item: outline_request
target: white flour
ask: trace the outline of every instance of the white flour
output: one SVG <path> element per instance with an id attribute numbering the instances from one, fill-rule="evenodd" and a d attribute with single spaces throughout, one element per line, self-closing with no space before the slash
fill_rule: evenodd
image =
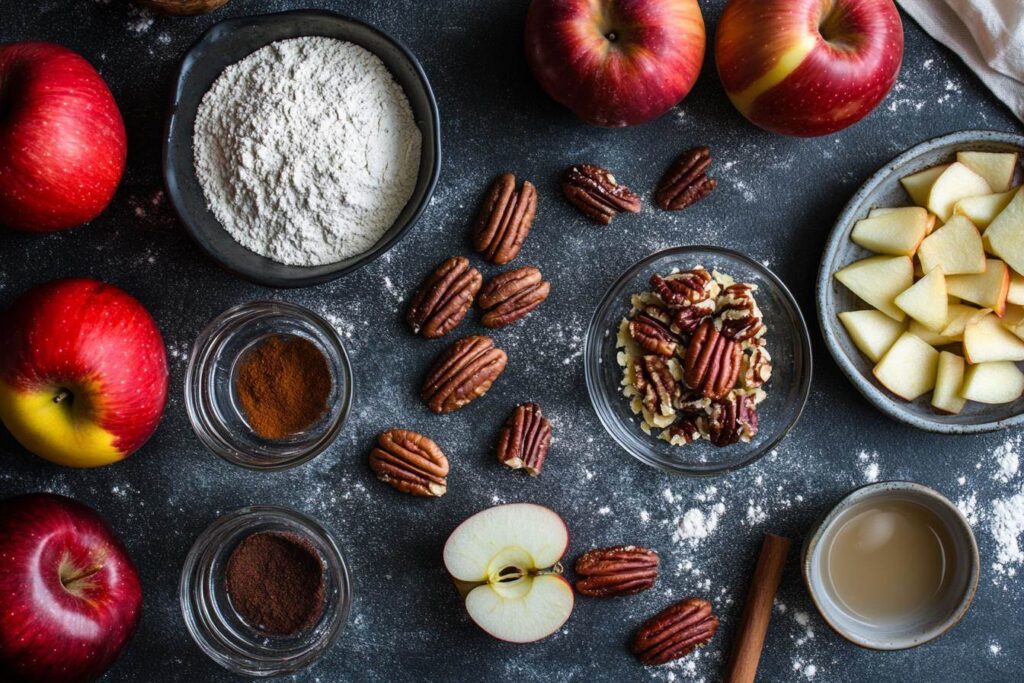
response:
<path id="1" fill-rule="evenodd" d="M 307 266 L 329 264 L 360 254 L 374 245 L 392 225 L 408 201 L 417 181 L 422 141 L 407 98 L 381 60 L 363 48 L 343 41 L 319 37 L 304 37 L 272 43 L 224 70 L 204 97 L 198 111 L 193 138 L 196 171 L 211 211 L 239 244 L 283 264 Z"/>

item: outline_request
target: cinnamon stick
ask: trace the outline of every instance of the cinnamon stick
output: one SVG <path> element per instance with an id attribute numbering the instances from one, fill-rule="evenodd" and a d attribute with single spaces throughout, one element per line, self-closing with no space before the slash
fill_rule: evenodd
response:
<path id="1" fill-rule="evenodd" d="M 768 533 L 763 542 L 744 609 L 739 629 L 724 679 L 725 683 L 753 683 L 759 662 L 772 611 L 774 596 L 779 586 L 791 543 L 789 539 Z"/>

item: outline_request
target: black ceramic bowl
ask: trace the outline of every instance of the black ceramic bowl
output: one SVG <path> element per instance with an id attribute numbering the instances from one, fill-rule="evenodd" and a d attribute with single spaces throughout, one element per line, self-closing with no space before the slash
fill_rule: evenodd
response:
<path id="1" fill-rule="evenodd" d="M 182 222 L 201 248 L 228 270 L 259 284 L 276 287 L 300 287 L 318 284 L 340 277 L 370 262 L 385 252 L 411 228 L 429 202 L 438 178 L 441 160 L 439 114 L 431 86 L 419 62 L 404 45 L 376 29 L 358 21 L 332 13 L 313 11 L 295 11 L 275 14 L 224 20 L 211 27 L 186 55 L 177 76 L 164 142 L 163 167 L 169 197 Z M 209 210 L 195 171 L 192 141 L 196 114 L 203 96 L 226 67 L 239 61 L 258 49 L 276 41 L 305 36 L 322 36 L 344 40 L 361 46 L 380 58 L 406 93 L 422 137 L 421 159 L 417 184 L 409 201 L 392 226 L 376 244 L 366 252 L 336 263 L 309 267 L 285 265 L 259 255 L 236 242 Z"/>

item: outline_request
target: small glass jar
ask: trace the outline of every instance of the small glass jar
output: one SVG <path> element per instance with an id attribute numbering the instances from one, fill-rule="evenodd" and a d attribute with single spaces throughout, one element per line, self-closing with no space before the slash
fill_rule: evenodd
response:
<path id="1" fill-rule="evenodd" d="M 324 451 L 340 433 L 350 408 L 353 390 L 351 366 L 339 335 L 323 318 L 300 306 L 283 301 L 257 301 L 230 308 L 212 321 L 200 334 L 192 349 L 185 380 L 185 406 L 193 428 L 204 445 L 217 455 L 234 464 L 252 469 L 281 470 L 305 463 Z M 326 413 L 307 429 L 279 440 L 269 440 L 260 436 L 250 427 L 240 406 L 235 387 L 239 361 L 254 346 L 275 335 L 289 335 L 301 337 L 314 344 L 324 356 L 331 374 L 332 384 Z"/>
<path id="2" fill-rule="evenodd" d="M 273 506 L 250 506 L 221 516 L 200 535 L 186 557 L 179 586 L 179 601 L 188 631 L 202 650 L 217 663 L 232 672 L 254 677 L 268 677 L 293 673 L 311 666 L 336 642 L 346 623 L 352 601 L 351 581 L 345 560 L 330 533 L 315 520 L 290 509 Z M 228 596 L 224 573 L 229 557 L 241 541 L 260 532 L 289 533 L 306 540 L 323 562 L 325 579 L 323 611 L 315 624 L 307 630 L 294 636 L 270 636 L 251 627 L 237 614 Z"/>

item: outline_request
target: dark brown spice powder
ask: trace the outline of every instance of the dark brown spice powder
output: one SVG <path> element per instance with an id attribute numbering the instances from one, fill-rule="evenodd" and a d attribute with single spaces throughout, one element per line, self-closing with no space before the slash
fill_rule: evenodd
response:
<path id="1" fill-rule="evenodd" d="M 269 635 L 292 636 L 309 629 L 318 621 L 323 611 L 325 584 L 323 563 L 316 551 L 306 540 L 294 534 L 274 532 L 258 532 L 242 540 L 229 556 L 225 572 L 225 583 L 233 607 L 250 626 Z"/>

